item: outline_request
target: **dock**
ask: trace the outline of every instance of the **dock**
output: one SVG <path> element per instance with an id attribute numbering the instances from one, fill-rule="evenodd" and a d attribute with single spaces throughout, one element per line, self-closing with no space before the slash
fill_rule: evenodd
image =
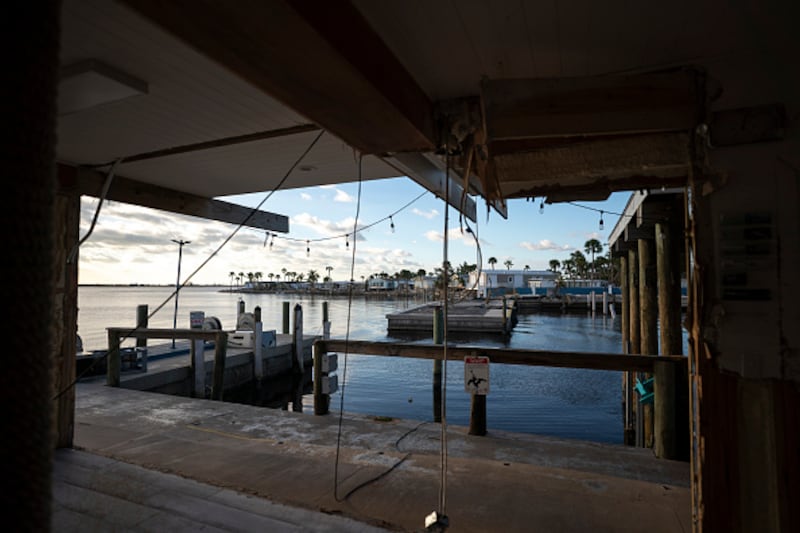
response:
<path id="1" fill-rule="evenodd" d="M 76 390 L 75 449 L 56 453 L 53 511 L 54 531 L 85 531 L 88 525 L 107 530 L 149 531 L 168 524 L 172 531 L 199 531 L 203 526 L 223 530 L 328 531 L 422 531 L 425 516 L 436 509 L 440 485 L 440 424 L 345 414 L 341 422 L 341 438 L 337 449 L 338 415 L 319 416 L 104 386 L 100 381 L 78 383 Z M 450 425 L 447 432 L 448 454 L 446 511 L 451 531 L 470 532 L 585 531 L 647 531 L 654 533 L 692 530 L 688 463 L 657 459 L 646 449 L 494 431 L 483 437 L 468 436 L 466 428 Z M 338 486 L 334 486 L 336 457 L 339 457 Z"/>
<path id="2" fill-rule="evenodd" d="M 474 299 L 454 303 L 448 307 L 447 320 L 447 328 L 449 332 L 458 333 L 510 334 L 517 321 L 517 307 L 513 299 L 503 299 L 481 300 Z M 435 309 L 441 307 L 441 303 L 436 302 L 426 304 L 406 311 L 387 315 L 388 327 L 389 332 L 421 332 L 432 333 L 433 329 Z"/>

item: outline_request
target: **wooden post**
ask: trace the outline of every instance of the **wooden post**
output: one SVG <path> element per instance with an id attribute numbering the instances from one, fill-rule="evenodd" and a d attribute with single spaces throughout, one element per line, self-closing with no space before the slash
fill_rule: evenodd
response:
<path id="1" fill-rule="evenodd" d="M 628 257 L 624 255 L 620 257 L 620 270 L 621 292 L 622 299 L 621 308 L 621 327 L 623 350 L 624 355 L 630 353 L 630 306 L 629 301 L 631 297 L 631 288 L 629 274 Z M 633 402 L 633 373 L 627 370 L 624 374 L 625 413 L 624 418 L 624 444 L 633 446 L 635 443 L 635 432 L 633 424 L 634 419 Z"/>
<path id="2" fill-rule="evenodd" d="M 330 335 L 331 323 L 329 319 L 329 308 L 328 303 L 326 300 L 323 304 L 323 320 L 322 324 L 323 330 L 323 339 L 330 339 Z"/>
<path id="3" fill-rule="evenodd" d="M 680 319 L 680 284 L 675 267 L 678 262 L 677 251 L 668 225 L 658 222 L 655 226 L 656 246 L 656 259 L 658 282 L 658 299 L 661 355 L 679 355 L 682 351 L 682 341 Z M 674 366 L 668 365 L 661 368 L 656 365 L 654 404 L 654 450 L 657 457 L 676 460 L 678 454 L 677 447 L 677 412 L 676 375 Z"/>
<path id="4" fill-rule="evenodd" d="M 191 392 L 193 398 L 206 398 L 206 373 L 204 353 L 204 342 L 201 340 L 189 339 L 190 353 Z"/>
<path id="5" fill-rule="evenodd" d="M 254 310 L 254 340 L 253 345 L 254 367 L 254 375 L 256 379 L 256 383 L 259 387 L 264 376 L 263 349 L 262 339 L 263 331 L 263 326 L 260 306 L 256 306 Z"/>
<path id="6" fill-rule="evenodd" d="M 301 304 L 296 304 L 294 308 L 294 320 L 293 343 L 293 369 L 296 374 L 301 374 L 304 372 L 303 341 L 303 313 Z"/>
<path id="7" fill-rule="evenodd" d="M 654 365 L 654 453 L 658 458 L 676 459 L 676 428 L 675 395 L 676 376 L 674 363 L 663 361 L 656 361 Z"/>
<path id="8" fill-rule="evenodd" d="M 313 348 L 313 384 L 314 406 L 314 415 L 323 415 L 328 414 L 329 410 L 330 396 L 327 394 L 323 394 L 322 389 L 323 372 L 322 371 L 322 359 L 327 356 L 327 351 L 318 351 L 316 344 Z"/>
<path id="9" fill-rule="evenodd" d="M 638 239 L 639 264 L 640 319 L 640 353 L 644 355 L 658 355 L 657 318 L 657 297 L 656 276 L 652 246 L 652 242 L 647 239 Z M 652 447 L 653 441 L 653 404 L 645 404 L 643 409 L 644 419 L 643 437 L 645 447 Z"/>
<path id="10" fill-rule="evenodd" d="M 215 341 L 215 352 L 211 398 L 212 400 L 223 401 L 224 385 L 224 380 L 227 344 L 227 332 L 221 331 L 217 335 Z"/>
<path id="11" fill-rule="evenodd" d="M 629 289 L 628 304 L 628 324 L 629 328 L 628 343 L 628 354 L 640 354 L 640 348 L 639 286 L 638 257 L 636 249 L 630 249 L 628 253 L 628 285 Z M 631 393 L 631 405 L 633 417 L 632 428 L 634 433 L 633 438 L 636 446 L 643 446 L 643 440 L 642 409 L 635 394 Z M 633 373 L 630 376 L 631 391 L 633 391 L 633 383 L 637 374 Z"/>
<path id="12" fill-rule="evenodd" d="M 283 301 L 283 326 L 282 330 L 283 334 L 290 334 L 290 303 L 287 301 Z"/>
<path id="13" fill-rule="evenodd" d="M 148 355 L 147 348 L 147 341 L 146 337 L 136 337 L 136 349 L 137 355 L 141 353 L 141 369 L 145 372 L 147 372 Z M 148 304 L 137 305 L 137 314 L 136 329 L 146 329 L 148 326 Z"/>
<path id="14" fill-rule="evenodd" d="M 434 359 L 433 364 L 433 418 L 435 423 L 441 423 L 442 395 L 442 359 Z M 442 344 L 444 333 L 444 323 L 442 306 L 434 306 L 433 319 L 433 340 L 434 344 Z"/>
<path id="15" fill-rule="evenodd" d="M 487 432 L 486 399 L 486 395 L 471 394 L 470 416 L 468 433 L 471 435 L 481 436 L 485 436 Z"/>
<path id="16" fill-rule="evenodd" d="M 603 316 L 608 314 L 608 293 L 607 291 L 603 291 L 602 296 L 602 312 Z"/>
<path id="17" fill-rule="evenodd" d="M 119 333 L 109 330 L 108 335 L 107 370 L 107 386 L 120 387 L 120 382 L 121 359 L 120 350 L 120 344 L 121 342 Z"/>

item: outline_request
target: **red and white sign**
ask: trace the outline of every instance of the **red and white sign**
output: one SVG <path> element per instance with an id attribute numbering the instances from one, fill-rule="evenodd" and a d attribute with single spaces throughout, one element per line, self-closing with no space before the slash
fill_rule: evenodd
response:
<path id="1" fill-rule="evenodd" d="M 489 392 L 489 365 L 490 361 L 488 357 L 484 356 L 469 356 L 464 358 L 464 376 L 465 390 L 467 393 L 479 395 L 487 395 Z"/>

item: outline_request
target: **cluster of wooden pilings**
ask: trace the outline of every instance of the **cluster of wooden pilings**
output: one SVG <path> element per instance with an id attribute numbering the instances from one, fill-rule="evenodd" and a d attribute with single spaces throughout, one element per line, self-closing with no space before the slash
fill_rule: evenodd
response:
<path id="1" fill-rule="evenodd" d="M 684 236 L 684 215 L 683 192 L 655 195 L 637 207 L 634 215 L 621 217 L 621 223 L 626 225 L 611 244 L 613 252 L 619 257 L 622 295 L 621 329 L 624 353 L 646 355 L 681 355 L 683 350 L 681 315 L 681 271 Z M 668 373 L 650 382 L 651 374 L 626 372 L 624 379 L 625 440 L 627 444 L 654 448 L 656 456 L 673 459 L 688 459 L 689 436 L 688 379 L 684 367 L 664 365 L 661 370 Z M 650 383 L 656 384 L 651 397 L 648 388 Z"/>

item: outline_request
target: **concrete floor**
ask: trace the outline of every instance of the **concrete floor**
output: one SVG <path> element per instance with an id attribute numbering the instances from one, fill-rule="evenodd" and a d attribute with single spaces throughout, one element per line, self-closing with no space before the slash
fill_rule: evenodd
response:
<path id="1" fill-rule="evenodd" d="M 59 473 L 74 455 L 64 451 L 57 456 L 55 493 L 56 515 L 71 517 L 56 524 L 55 530 L 77 530 L 83 520 L 90 530 L 100 511 L 105 518 L 125 511 L 127 489 L 114 481 L 120 472 L 139 464 L 142 477 L 170 474 L 198 482 L 195 486 L 203 488 L 199 497 L 180 499 L 178 504 L 159 507 L 163 498 L 132 499 L 152 512 L 152 519 L 136 526 L 145 531 L 161 521 L 172 530 L 203 530 L 196 527 L 179 527 L 184 519 L 208 516 L 199 523 L 224 530 L 313 531 L 367 531 L 367 526 L 396 531 L 422 531 L 425 516 L 438 507 L 441 487 L 441 428 L 436 424 L 402 420 L 379 421 L 367 416 L 347 415 L 343 420 L 337 453 L 338 416 L 325 417 L 105 387 L 100 384 L 80 383 L 77 388 L 75 447 L 93 456 L 114 459 L 113 467 L 82 475 L 96 484 L 80 487 L 89 495 L 78 508 L 70 507 L 70 492 L 59 484 Z M 650 533 L 691 531 L 689 464 L 655 459 L 648 450 L 501 432 L 484 437 L 470 437 L 464 428 L 449 426 L 445 509 L 450 521 L 449 531 L 470 532 L 646 531 Z M 250 527 L 250 520 L 277 520 L 274 526 Z M 353 519 L 329 526 L 328 519 Z M 211 511 L 224 498 L 224 510 Z"/>

